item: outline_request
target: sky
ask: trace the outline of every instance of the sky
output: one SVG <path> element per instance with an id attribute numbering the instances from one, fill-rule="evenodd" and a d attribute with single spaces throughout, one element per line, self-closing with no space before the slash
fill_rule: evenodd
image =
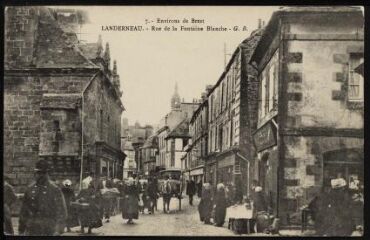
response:
<path id="1" fill-rule="evenodd" d="M 126 109 L 123 113 L 123 117 L 128 118 L 130 126 L 137 121 L 142 125 L 147 124 L 156 125 L 170 110 L 170 101 L 174 91 L 174 86 L 177 81 L 179 95 L 187 102 L 191 102 L 195 98 L 199 99 L 207 84 L 215 84 L 224 70 L 224 47 L 226 43 L 226 53 L 231 54 L 240 42 L 247 38 L 258 25 L 258 19 L 262 19 L 267 24 L 273 11 L 279 7 L 252 7 L 248 6 L 238 7 L 162 6 L 93 6 L 95 7 L 74 7 L 72 8 L 87 10 L 91 22 L 82 26 L 80 38 L 87 42 L 96 42 L 100 33 L 104 43 L 109 42 L 110 48 L 111 62 L 117 59 L 117 67 L 121 82 L 121 88 L 123 92 L 122 101 Z M 120 31 L 102 31 L 102 26 L 139 25 L 146 27 L 154 25 L 162 27 L 167 26 L 208 26 L 233 28 L 234 26 L 247 27 L 248 31 L 217 31 L 211 32 L 201 31 L 163 31 L 159 32 L 147 31 L 138 32 Z M 159 19 L 177 19 L 181 21 L 185 18 L 203 19 L 205 24 L 163 24 L 151 23 L 145 26 L 145 20 L 155 21 Z M 231 56 L 227 55 L 227 60 Z"/>

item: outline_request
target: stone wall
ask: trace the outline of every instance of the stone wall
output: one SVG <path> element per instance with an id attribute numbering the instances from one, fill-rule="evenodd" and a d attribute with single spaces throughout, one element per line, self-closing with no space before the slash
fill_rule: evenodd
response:
<path id="1" fill-rule="evenodd" d="M 41 99 L 41 88 L 39 76 L 27 76 L 27 74 L 5 75 L 4 78 L 4 153 L 4 171 L 11 179 L 10 183 L 17 186 L 16 191 L 23 191 L 30 182 L 33 177 L 33 170 L 35 162 L 38 160 L 40 124 L 40 110 L 39 106 Z"/>
<path id="2" fill-rule="evenodd" d="M 58 24 L 52 10 L 44 7 L 7 7 L 6 12 L 4 95 L 4 173 L 9 174 L 11 184 L 15 185 L 17 192 L 23 192 L 28 184 L 32 181 L 34 165 L 40 157 L 54 163 L 64 177 L 74 177 L 78 172 L 81 150 L 81 94 L 95 74 L 101 70 L 84 57 L 74 44 L 73 32 L 66 34 Z M 85 123 L 90 124 L 85 130 L 86 140 L 91 146 L 94 141 L 99 140 L 97 136 L 98 122 L 98 109 L 104 109 L 108 113 L 110 119 L 104 122 L 104 129 L 107 134 L 104 140 L 120 152 L 120 122 L 122 110 L 120 106 L 119 94 L 109 81 L 100 74 L 94 81 L 95 85 L 88 90 L 87 110 L 84 114 Z"/>
<path id="3" fill-rule="evenodd" d="M 34 47 L 36 40 L 35 31 L 38 25 L 38 16 L 39 12 L 38 8 L 34 7 L 7 7 L 5 10 L 5 50 L 5 59 L 5 68 L 10 67 L 27 67 L 32 66 L 34 51 Z"/>
<path id="4" fill-rule="evenodd" d="M 283 181 L 284 185 L 281 188 L 281 196 L 282 200 L 281 209 L 281 214 L 285 216 L 285 213 L 292 214 L 299 211 L 299 208 L 308 203 L 317 195 L 323 186 L 324 160 L 323 155 L 328 152 L 339 150 L 352 149 L 357 149 L 360 156 L 363 156 L 364 138 L 333 137 L 315 136 L 284 136 L 284 152 L 285 152 L 283 173 L 284 177 Z M 358 159 L 359 161 L 363 161 L 363 159 Z"/>

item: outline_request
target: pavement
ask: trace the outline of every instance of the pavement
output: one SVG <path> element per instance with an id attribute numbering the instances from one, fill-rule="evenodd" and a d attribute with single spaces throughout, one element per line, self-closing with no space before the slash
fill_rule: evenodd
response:
<path id="1" fill-rule="evenodd" d="M 187 196 L 182 199 L 181 206 L 181 211 L 179 211 L 179 200 L 175 198 L 171 198 L 170 209 L 170 213 L 167 214 L 163 213 L 162 206 L 163 208 L 162 198 L 158 199 L 158 210 L 153 214 L 144 213 L 144 214 L 139 213 L 139 219 L 134 220 L 134 224 L 127 224 L 125 220 L 121 218 L 121 213 L 111 217 L 109 224 L 103 221 L 103 226 L 97 229 L 93 229 L 91 234 L 81 234 L 79 227 L 72 228 L 72 232 L 63 234 L 63 236 L 157 236 L 238 236 L 274 236 L 260 233 L 247 235 L 246 234 L 238 235 L 227 228 L 227 218 L 223 227 L 217 227 L 213 225 L 207 225 L 200 221 L 198 210 L 197 211 L 200 198 L 194 197 L 194 205 L 190 207 Z M 278 236 L 298 236 L 302 234 L 297 230 L 282 230 Z M 17 235 L 18 219 L 14 218 L 13 220 L 16 233 Z"/>

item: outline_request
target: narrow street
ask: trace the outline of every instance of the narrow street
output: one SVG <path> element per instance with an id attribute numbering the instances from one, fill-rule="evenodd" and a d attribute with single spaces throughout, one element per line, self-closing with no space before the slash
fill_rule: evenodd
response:
<path id="1" fill-rule="evenodd" d="M 126 220 L 122 219 L 121 214 L 111 217 L 111 221 L 108 223 L 103 222 L 103 226 L 97 229 L 93 229 L 93 235 L 100 235 L 111 236 L 115 235 L 124 236 L 160 235 L 193 236 L 233 236 L 235 235 L 231 230 L 227 229 L 227 223 L 225 222 L 224 227 L 218 227 L 200 222 L 197 207 L 199 203 L 199 199 L 194 196 L 194 205 L 190 207 L 188 200 L 187 195 L 182 201 L 182 210 L 178 212 L 178 200 L 174 198 L 171 199 L 170 210 L 171 210 L 169 214 L 164 214 L 162 210 L 162 198 L 159 199 L 158 204 L 158 210 L 154 215 L 144 214 L 140 214 L 138 220 L 134 220 L 135 223 L 131 225 L 126 224 Z M 66 233 L 62 235 L 73 236 L 81 235 L 78 227 L 72 229 L 72 233 Z"/>
<path id="2" fill-rule="evenodd" d="M 154 236 L 152 235 L 161 236 L 273 236 L 266 234 L 260 233 L 237 235 L 227 228 L 227 216 L 223 227 L 218 227 L 211 225 L 207 225 L 202 222 L 200 222 L 197 208 L 200 200 L 199 198 L 195 197 L 194 198 L 193 206 L 190 206 L 188 200 L 188 196 L 184 196 L 182 200 L 182 210 L 178 211 L 179 202 L 176 198 L 171 199 L 170 210 L 171 210 L 169 214 L 164 214 L 162 210 L 162 197 L 158 201 L 158 211 L 156 211 L 154 215 L 144 214 L 140 214 L 138 220 L 134 220 L 134 224 L 130 225 L 126 224 L 127 220 L 123 220 L 120 213 L 112 217 L 109 223 L 103 222 L 103 226 L 97 229 L 93 229 L 92 234 L 81 234 L 79 227 L 72 228 L 72 233 L 64 233 L 63 236 Z M 300 236 L 301 234 L 299 230 L 280 230 L 279 236 Z M 15 232 L 15 235 L 18 235 L 18 218 L 14 218 L 12 219 Z"/>

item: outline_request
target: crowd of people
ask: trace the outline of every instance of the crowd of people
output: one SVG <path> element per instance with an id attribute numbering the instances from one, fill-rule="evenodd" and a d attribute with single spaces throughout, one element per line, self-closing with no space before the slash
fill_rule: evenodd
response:
<path id="1" fill-rule="evenodd" d="M 19 224 L 18 231 L 20 235 L 45 235 L 52 236 L 59 235 L 66 231 L 70 232 L 71 228 L 80 226 L 80 230 L 83 234 L 86 228 L 88 234 L 92 234 L 92 229 L 102 227 L 104 218 L 106 223 L 110 222 L 110 217 L 120 211 L 127 224 L 134 224 L 133 220 L 138 219 L 140 213 L 154 214 L 157 209 L 157 201 L 159 197 L 163 196 L 163 212 L 168 213 L 171 198 L 174 192 L 169 177 L 165 176 L 164 180 L 160 185 L 155 177 L 150 177 L 148 180 L 129 178 L 125 182 L 117 179 L 94 179 L 90 173 L 81 181 L 79 190 L 74 187 L 71 180 L 67 179 L 59 183 L 51 180 L 49 175 L 50 167 L 46 161 L 41 160 L 36 163 L 34 174 L 36 180 L 26 189 L 19 215 Z M 363 224 L 363 185 L 357 180 L 352 180 L 349 185 L 343 178 L 331 179 L 331 185 L 329 189 L 325 189 L 319 194 L 305 207 L 310 210 L 317 236 L 350 236 L 355 230 L 361 232 Z M 235 185 L 220 183 L 214 186 L 208 182 L 204 183 L 191 179 L 185 182 L 186 193 L 189 197 L 189 206 L 194 204 L 193 195 L 197 195 L 200 200 L 198 207 L 200 221 L 220 227 L 224 225 L 228 207 L 239 204 L 252 210 L 257 232 L 261 232 L 271 228 L 271 222 L 267 221 L 266 215 L 271 209 L 263 190 L 256 180 L 252 182 L 252 193 L 247 199 Z M 11 208 L 17 197 L 6 178 L 4 184 L 4 232 L 8 235 L 14 234 L 11 218 Z M 183 189 L 181 186 L 180 195 Z"/>
<path id="2" fill-rule="evenodd" d="M 157 200 L 159 196 L 156 178 L 150 178 L 146 181 L 141 181 L 131 177 L 124 181 L 113 179 L 104 178 L 100 179 L 94 179 L 91 173 L 86 173 L 87 176 L 81 181 L 81 190 L 76 190 L 79 185 L 73 186 L 72 180 L 66 179 L 60 183 L 57 181 L 52 181 L 49 175 L 50 169 L 48 162 L 41 160 L 36 163 L 34 171 L 35 181 L 27 187 L 22 202 L 21 209 L 19 215 L 19 225 L 18 229 L 19 235 L 40 236 L 54 236 L 62 234 L 64 232 L 71 232 L 71 228 L 80 226 L 80 232 L 84 234 L 86 228 L 88 234 L 92 234 L 92 229 L 102 227 L 104 218 L 106 223 L 110 222 L 110 217 L 115 213 L 121 211 L 123 220 L 127 220 L 127 224 L 134 224 L 133 220 L 139 218 L 139 211 L 143 213 L 146 208 L 149 214 L 154 214 L 154 210 L 157 210 Z M 5 179 L 4 184 L 4 189 L 6 196 L 4 204 L 5 215 L 4 222 L 4 231 L 6 235 L 13 235 L 14 231 L 11 218 L 11 208 L 17 197 L 12 186 Z"/>

